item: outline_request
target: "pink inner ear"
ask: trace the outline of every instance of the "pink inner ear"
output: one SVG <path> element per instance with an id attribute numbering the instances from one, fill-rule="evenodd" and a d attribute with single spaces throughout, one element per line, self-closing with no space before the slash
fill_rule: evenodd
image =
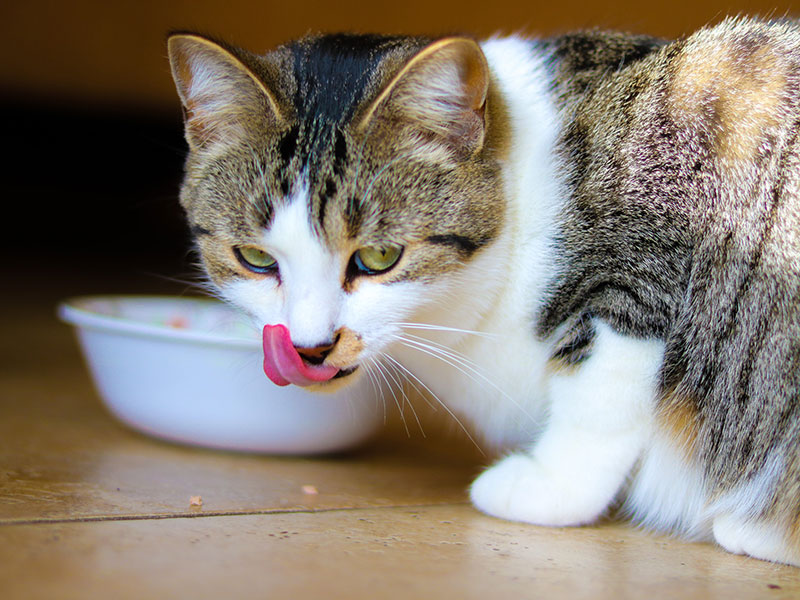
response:
<path id="1" fill-rule="evenodd" d="M 306 386 L 332 379 L 339 372 L 338 368 L 327 365 L 310 365 L 304 362 L 292 343 L 289 331 L 284 325 L 265 325 L 263 331 L 264 371 L 271 381 L 280 386 L 285 386 L 291 383 L 297 385 Z"/>

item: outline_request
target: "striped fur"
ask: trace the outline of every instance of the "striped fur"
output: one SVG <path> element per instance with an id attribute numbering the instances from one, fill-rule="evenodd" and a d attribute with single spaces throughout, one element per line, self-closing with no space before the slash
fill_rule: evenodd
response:
<path id="1" fill-rule="evenodd" d="M 473 423 L 488 445 L 516 451 L 480 476 L 470 492 L 477 507 L 496 516 L 552 525 L 589 523 L 620 501 L 624 512 L 648 526 L 700 538 L 713 536 L 725 549 L 800 565 L 800 62 L 800 28 L 794 23 L 735 19 L 674 42 L 595 30 L 541 40 L 395 37 L 338 34 L 308 36 L 261 56 L 190 33 L 170 38 L 170 61 L 184 108 L 189 152 L 181 198 L 208 275 L 226 296 L 264 323 L 284 323 L 297 345 L 321 346 L 343 339 L 326 360 L 347 374 L 322 387 L 361 385 L 363 371 L 378 360 Z M 360 247 L 402 247 L 396 265 L 366 273 L 355 260 Z M 255 273 L 236 259 L 235 248 L 253 244 L 273 254 L 279 267 L 269 274 Z"/>

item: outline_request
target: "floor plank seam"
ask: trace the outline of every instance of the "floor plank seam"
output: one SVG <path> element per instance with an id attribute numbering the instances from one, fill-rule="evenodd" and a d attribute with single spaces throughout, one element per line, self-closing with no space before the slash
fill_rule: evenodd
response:
<path id="1" fill-rule="evenodd" d="M 0 527 L 84 523 L 159 520 L 241 516 L 313 514 L 319 513 L 363 511 L 393 509 L 406 509 L 468 505 L 470 503 L 466 502 L 427 503 L 419 504 L 401 504 L 378 506 L 316 508 L 280 509 L 269 509 L 249 511 L 216 511 L 161 514 L 131 515 L 105 515 L 47 519 L 45 518 L 0 521 Z"/>

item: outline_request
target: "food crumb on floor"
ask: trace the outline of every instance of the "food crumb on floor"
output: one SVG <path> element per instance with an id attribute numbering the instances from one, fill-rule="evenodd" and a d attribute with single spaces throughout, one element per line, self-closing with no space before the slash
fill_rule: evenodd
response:
<path id="1" fill-rule="evenodd" d="M 311 485 L 303 485 L 302 488 L 303 493 L 307 495 L 316 495 L 319 493 L 317 488 L 315 486 Z"/>
<path id="2" fill-rule="evenodd" d="M 190 506 L 201 506 L 203 505 L 203 501 L 202 497 L 198 495 L 195 495 L 190 497 L 189 502 Z"/>

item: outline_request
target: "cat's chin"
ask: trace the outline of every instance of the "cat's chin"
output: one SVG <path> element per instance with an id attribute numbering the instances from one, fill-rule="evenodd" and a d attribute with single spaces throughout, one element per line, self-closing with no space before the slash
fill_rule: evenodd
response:
<path id="1" fill-rule="evenodd" d="M 331 379 L 327 381 L 316 383 L 303 388 L 313 392 L 328 393 L 334 393 L 350 385 L 360 378 L 360 370 L 358 365 L 341 370 Z"/>

